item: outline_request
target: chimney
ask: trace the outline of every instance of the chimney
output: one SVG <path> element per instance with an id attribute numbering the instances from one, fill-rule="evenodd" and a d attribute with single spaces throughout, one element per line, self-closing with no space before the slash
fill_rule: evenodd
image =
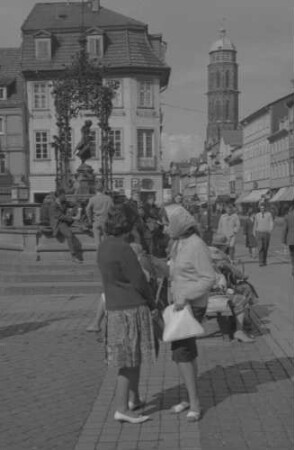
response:
<path id="1" fill-rule="evenodd" d="M 91 0 L 91 8 L 93 12 L 99 12 L 101 6 L 100 5 L 100 0 Z"/>

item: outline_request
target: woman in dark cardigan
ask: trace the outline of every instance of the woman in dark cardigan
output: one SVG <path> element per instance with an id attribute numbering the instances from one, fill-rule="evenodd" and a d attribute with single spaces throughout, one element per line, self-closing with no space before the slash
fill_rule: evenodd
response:
<path id="1" fill-rule="evenodd" d="M 115 420 L 133 423 L 141 423 L 148 420 L 149 416 L 141 416 L 133 410 L 139 409 L 143 405 L 139 396 L 139 385 L 140 369 L 142 362 L 155 361 L 155 349 L 151 315 L 150 310 L 154 308 L 153 296 L 150 287 L 134 252 L 127 242 L 130 226 L 124 206 L 122 205 L 111 208 L 105 226 L 107 237 L 100 245 L 98 252 L 98 263 L 102 277 L 104 291 L 106 300 L 107 320 L 106 347 L 108 364 L 118 367 L 117 392 L 117 408 L 114 416 Z"/>

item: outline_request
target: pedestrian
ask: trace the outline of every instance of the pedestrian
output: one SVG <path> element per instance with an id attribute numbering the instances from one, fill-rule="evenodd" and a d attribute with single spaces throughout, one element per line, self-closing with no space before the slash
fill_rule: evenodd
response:
<path id="1" fill-rule="evenodd" d="M 273 220 L 272 215 L 269 211 L 266 211 L 265 204 L 261 202 L 260 207 L 260 212 L 256 214 L 254 222 L 253 234 L 256 238 L 259 255 L 259 266 L 267 266 L 267 258 L 270 241 L 271 232 L 272 232 L 274 224 Z"/>
<path id="2" fill-rule="evenodd" d="M 183 194 L 179 193 L 177 193 L 174 198 L 174 203 L 177 204 L 182 205 L 183 203 Z"/>
<path id="3" fill-rule="evenodd" d="M 283 243 L 289 247 L 290 258 L 292 267 L 292 275 L 294 278 L 294 200 L 291 205 L 290 209 L 288 213 L 285 217 L 285 221 L 283 231 Z"/>
<path id="4" fill-rule="evenodd" d="M 62 189 L 60 189 L 55 192 L 55 198 L 50 204 L 49 211 L 49 215 L 50 225 L 52 229 L 53 236 L 57 237 L 61 235 L 63 237 L 67 240 L 69 250 L 70 250 L 72 261 L 78 263 L 83 262 L 78 258 L 77 243 L 75 240 L 71 227 L 72 223 L 74 222 L 74 218 L 68 213 L 68 204 L 66 198 L 65 191 Z"/>
<path id="5" fill-rule="evenodd" d="M 148 249 L 149 254 L 153 255 L 157 254 L 158 241 L 161 237 L 161 235 L 163 228 L 162 218 L 160 212 L 160 210 L 155 203 L 154 195 L 148 195 L 147 199 L 143 206 L 144 210 L 144 217 L 145 223 L 149 231 L 149 236 L 148 243 L 149 251 Z"/>
<path id="6" fill-rule="evenodd" d="M 191 306 L 194 316 L 200 323 L 205 315 L 209 292 L 215 281 L 215 273 L 207 246 L 198 235 L 194 218 L 182 207 L 179 206 L 172 211 L 169 217 L 169 222 L 168 231 L 173 242 L 170 255 L 170 270 L 171 296 L 176 310 L 182 310 L 187 303 Z M 195 338 L 190 338 L 182 340 L 176 341 L 171 343 L 172 356 L 184 381 L 188 395 L 188 401 L 182 401 L 178 404 L 172 407 L 172 413 L 179 413 L 185 410 L 189 409 L 187 416 L 188 421 L 196 421 L 200 419 L 201 414 L 197 386 L 197 347 Z"/>
<path id="7" fill-rule="evenodd" d="M 155 346 L 152 323 L 151 310 L 155 307 L 151 289 L 134 252 L 126 240 L 131 230 L 123 205 L 114 207 L 109 211 L 105 226 L 106 237 L 101 243 L 98 250 L 98 263 L 101 274 L 105 297 L 107 314 L 106 337 L 106 354 L 108 365 L 118 367 L 117 386 L 117 404 L 114 419 L 118 421 L 138 424 L 146 421 L 150 417 L 137 414 L 136 409 L 142 407 L 139 391 L 140 368 L 143 362 L 150 362 L 155 359 Z"/>
<path id="8" fill-rule="evenodd" d="M 245 221 L 244 226 L 245 244 L 249 251 L 249 255 L 254 258 L 256 257 L 256 250 L 257 244 L 255 236 L 253 235 L 253 231 L 255 216 L 253 209 L 250 208 L 247 213 L 247 217 Z"/>
<path id="9" fill-rule="evenodd" d="M 222 214 L 219 220 L 217 233 L 226 237 L 228 244 L 228 254 L 233 262 L 235 255 L 235 250 L 236 236 L 240 228 L 240 221 L 238 216 L 234 209 L 233 205 L 230 203 L 226 205 L 226 213 Z"/>
<path id="10" fill-rule="evenodd" d="M 96 192 L 95 196 L 91 197 L 86 208 L 86 214 L 88 218 L 90 224 L 92 224 L 93 233 L 96 247 L 98 249 L 100 243 L 104 235 L 104 226 L 108 211 L 113 204 L 113 202 L 110 196 L 103 193 L 103 185 L 101 181 L 98 181 L 96 185 Z"/>

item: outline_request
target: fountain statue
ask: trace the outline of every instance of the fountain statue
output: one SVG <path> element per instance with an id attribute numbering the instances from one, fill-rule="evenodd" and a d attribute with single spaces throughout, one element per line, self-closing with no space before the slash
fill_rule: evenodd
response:
<path id="1" fill-rule="evenodd" d="M 91 131 L 92 121 L 87 119 L 81 129 L 81 134 L 82 136 L 80 141 L 76 147 L 74 154 L 75 154 L 79 157 L 81 161 L 81 165 L 79 166 L 75 175 L 75 183 L 74 194 L 77 196 L 88 196 L 94 194 L 95 178 L 93 169 L 90 165 L 86 164 L 86 161 L 91 158 L 92 154 L 91 150 L 92 142 L 91 135 Z"/>

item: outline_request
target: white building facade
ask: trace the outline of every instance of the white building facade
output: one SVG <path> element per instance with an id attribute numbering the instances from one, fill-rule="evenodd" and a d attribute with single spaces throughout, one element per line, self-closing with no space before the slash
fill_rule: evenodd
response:
<path id="1" fill-rule="evenodd" d="M 129 196 L 132 190 L 139 190 L 142 196 L 154 194 L 158 202 L 162 202 L 161 137 L 162 118 L 160 107 L 160 92 L 167 87 L 170 70 L 164 61 L 165 47 L 161 35 L 149 35 L 147 25 L 98 6 L 94 0 L 84 3 L 36 4 L 23 26 L 23 72 L 26 82 L 26 89 L 28 116 L 28 129 L 30 148 L 29 180 L 31 201 L 41 201 L 48 192 L 55 190 L 56 166 L 55 151 L 52 145 L 53 137 L 57 132 L 52 83 L 60 71 L 79 50 L 79 40 L 81 36 L 79 11 L 84 7 L 84 25 L 83 34 L 86 38 L 89 54 L 99 60 L 106 68 L 104 82 L 115 80 L 118 87 L 113 102 L 113 110 L 110 120 L 111 131 L 109 137 L 113 143 L 115 151 L 113 163 L 113 187 Z M 81 129 L 86 120 L 92 120 L 92 158 L 86 162 L 93 167 L 95 175 L 99 176 L 101 165 L 101 142 L 100 129 L 96 118 L 88 111 L 81 111 L 80 116 L 71 122 L 71 141 L 72 157 L 70 161 L 71 173 L 75 173 L 81 162 L 75 154 L 75 148 L 81 138 Z"/>

